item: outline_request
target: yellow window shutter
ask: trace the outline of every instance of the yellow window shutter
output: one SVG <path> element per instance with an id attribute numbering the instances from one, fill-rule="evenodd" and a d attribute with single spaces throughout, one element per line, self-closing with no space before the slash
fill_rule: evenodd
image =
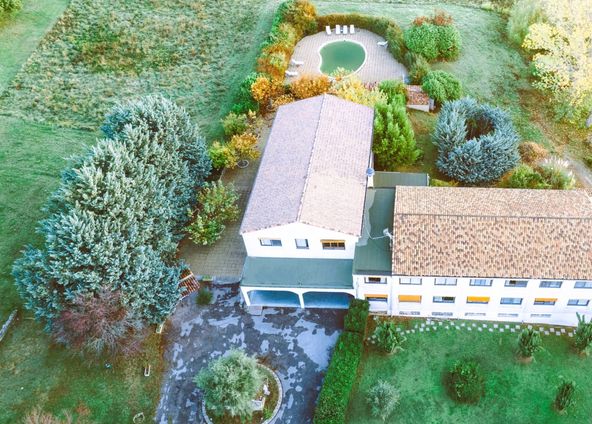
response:
<path id="1" fill-rule="evenodd" d="M 365 298 L 388 298 L 388 295 L 386 294 L 365 294 Z"/>
<path id="2" fill-rule="evenodd" d="M 490 297 L 480 296 L 468 296 L 467 298 L 467 302 L 470 303 L 489 303 L 490 299 Z"/>
<path id="3" fill-rule="evenodd" d="M 420 303 L 422 298 L 422 296 L 420 295 L 400 295 L 398 296 L 399 302 L 413 302 Z"/>
<path id="4" fill-rule="evenodd" d="M 556 302 L 557 300 L 557 298 L 535 298 L 535 302 Z"/>

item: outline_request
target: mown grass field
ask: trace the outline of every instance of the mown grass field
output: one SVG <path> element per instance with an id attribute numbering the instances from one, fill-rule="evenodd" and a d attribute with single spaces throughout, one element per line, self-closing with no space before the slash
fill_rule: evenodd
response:
<path id="1" fill-rule="evenodd" d="M 457 61 L 434 63 L 433 68 L 447 71 L 458 77 L 463 85 L 465 94 L 473 97 L 478 100 L 499 106 L 509 111 L 520 134 L 525 141 L 534 141 L 541 144 L 553 152 L 560 154 L 566 150 L 578 159 L 592 154 L 591 132 L 556 122 L 554 118 L 547 98 L 532 87 L 529 80 L 528 63 L 518 50 L 508 43 L 505 33 L 506 20 L 499 14 L 483 9 L 452 4 L 453 1 L 430 1 L 418 3 L 406 1 L 393 3 L 377 2 L 343 2 L 324 0 L 315 0 L 319 14 L 355 12 L 392 18 L 403 29 L 407 28 L 416 16 L 433 14 L 434 9 L 444 10 L 452 15 L 461 34 L 463 42 L 461 54 Z M 436 153 L 429 139 L 436 121 L 435 117 L 413 113 L 412 118 L 418 142 L 425 152 L 424 159 L 415 169 L 429 172 L 438 176 L 433 160 Z M 474 4 L 480 2 L 466 1 L 461 3 Z"/>
<path id="2" fill-rule="evenodd" d="M 117 100 L 153 92 L 164 92 L 186 106 L 210 135 L 219 131 L 219 118 L 228 109 L 236 85 L 252 67 L 257 48 L 269 27 L 272 14 L 277 3 L 260 0 L 194 2 L 190 1 L 152 1 L 139 18 L 131 12 L 147 4 L 139 1 L 103 2 L 52 0 L 41 2 L 25 0 L 23 10 L 0 21 L 0 90 L 2 94 L 0 124 L 0 231 L 3 235 L 0 245 L 0 318 L 4 320 L 15 306 L 21 308 L 18 319 L 0 345 L 0 423 L 17 423 L 35 406 L 56 414 L 66 411 L 86 417 L 96 423 L 131 422 L 132 416 L 141 411 L 151 421 L 158 400 L 163 369 L 160 339 L 154 336 L 148 341 L 143 356 L 117 362 L 107 370 L 102 362 L 89 364 L 53 343 L 22 306 L 10 275 L 12 263 L 24 245 L 41 241 L 35 231 L 37 221 L 43 217 L 41 208 L 50 193 L 58 186 L 61 170 L 66 166 L 68 157 L 80 152 L 100 135 L 97 130 L 103 113 Z M 145 54 L 140 62 L 147 70 L 136 74 L 129 69 L 130 63 L 123 61 L 121 71 L 117 57 L 107 55 L 113 68 L 94 62 L 100 72 L 69 62 L 68 50 L 88 38 L 94 19 L 111 15 L 116 7 L 123 9 L 121 25 L 134 25 L 134 37 L 150 37 L 147 53 L 152 51 L 164 33 L 177 31 L 174 41 L 179 42 L 179 33 L 186 28 L 178 22 L 188 18 L 190 9 L 199 27 L 193 38 L 179 44 L 187 55 L 180 58 L 191 61 L 193 47 L 206 55 L 199 63 L 174 62 L 179 66 L 174 70 L 157 68 L 162 56 Z M 143 365 L 150 362 L 153 374 L 149 378 L 143 377 Z M 54 26 L 66 9 L 64 17 Z M 51 34 L 41 41 L 48 30 Z"/>
<path id="3" fill-rule="evenodd" d="M 379 424 L 378 420 L 372 419 L 366 406 L 364 394 L 379 379 L 387 380 L 397 387 L 401 394 L 400 404 L 388 422 L 405 424 L 428 423 L 479 423 L 483 424 L 580 423 L 588 422 L 592 408 L 592 400 L 589 395 L 592 378 L 591 359 L 581 357 L 572 351 L 570 337 L 542 336 L 545 350 L 536 354 L 535 362 L 526 366 L 516 360 L 517 333 L 482 332 L 440 328 L 435 331 L 407 335 L 407 341 L 402 352 L 391 356 L 386 356 L 372 350 L 366 350 L 360 370 L 359 380 L 350 402 L 348 424 Z M 474 358 L 479 362 L 486 376 L 486 394 L 477 405 L 459 405 L 450 399 L 442 382 L 445 372 L 454 361 L 461 358 Z M 565 415 L 559 415 L 552 409 L 552 403 L 562 378 L 575 380 L 577 385 L 576 406 Z"/>
<path id="4" fill-rule="evenodd" d="M 0 104 L 2 112 L 40 122 L 75 128 L 96 129 L 109 109 L 118 101 L 152 93 L 164 94 L 186 108 L 207 135 L 212 137 L 219 134 L 219 120 L 227 111 L 233 99 L 236 86 L 251 69 L 260 42 L 270 25 L 270 19 L 277 3 L 254 0 L 195 1 L 191 0 L 155 0 L 147 2 L 120 0 L 72 0 L 69 7 L 37 49 L 3 95 Z"/>

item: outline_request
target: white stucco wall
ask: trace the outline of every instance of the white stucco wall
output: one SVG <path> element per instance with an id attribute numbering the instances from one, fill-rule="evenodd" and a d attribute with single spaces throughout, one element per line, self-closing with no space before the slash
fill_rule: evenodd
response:
<path id="1" fill-rule="evenodd" d="M 386 305 L 388 314 L 395 315 L 441 318 L 472 319 L 494 321 L 508 321 L 565 325 L 577 325 L 576 312 L 592 318 L 592 301 L 586 306 L 568 306 L 569 299 L 592 299 L 592 293 L 592 289 L 574 288 L 575 281 L 569 280 L 563 281 L 561 288 L 539 288 L 540 280 L 529 280 L 526 288 L 505 286 L 506 279 L 493 279 L 492 286 L 470 286 L 470 278 L 458 278 L 456 286 L 435 285 L 433 277 L 422 277 L 422 285 L 403 285 L 399 283 L 399 277 L 389 277 L 387 284 L 364 284 L 364 276 L 354 276 L 354 283 L 357 298 L 363 298 L 377 294 L 388 294 L 388 301 Z M 421 303 L 398 302 L 398 295 L 422 295 Z M 488 304 L 467 304 L 467 296 L 490 297 Z M 534 305 L 535 298 L 558 298 L 554 306 Z M 501 305 L 500 301 L 502 297 L 522 298 L 522 305 Z M 455 303 L 433 303 L 433 296 L 455 296 Z M 378 302 L 370 308 L 377 312 L 385 305 Z M 433 315 L 441 313 L 450 315 Z"/>
<path id="2" fill-rule="evenodd" d="M 242 235 L 248 256 L 255 257 L 312 258 L 337 259 L 353 259 L 355 247 L 358 238 L 353 236 L 308 225 L 299 223 L 294 223 L 262 230 L 246 233 Z M 345 240 L 345 250 L 324 250 L 320 242 L 325 239 L 332 240 Z M 263 246 L 259 243 L 261 238 L 276 239 L 282 240 L 282 246 Z M 309 249 L 300 249 L 296 248 L 295 239 L 308 239 Z"/>

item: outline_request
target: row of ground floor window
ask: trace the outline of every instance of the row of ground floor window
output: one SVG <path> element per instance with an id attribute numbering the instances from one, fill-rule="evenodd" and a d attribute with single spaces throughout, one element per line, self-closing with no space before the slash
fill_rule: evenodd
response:
<path id="1" fill-rule="evenodd" d="M 241 288 L 246 304 L 250 306 L 266 306 L 312 308 L 345 308 L 353 297 L 369 300 L 372 312 L 393 315 L 423 317 L 438 317 L 542 323 L 565 325 L 577 325 L 576 313 L 591 317 L 592 281 L 586 281 L 477 279 L 457 278 L 418 278 L 382 276 L 354 276 L 352 288 L 339 288 L 245 287 Z"/>

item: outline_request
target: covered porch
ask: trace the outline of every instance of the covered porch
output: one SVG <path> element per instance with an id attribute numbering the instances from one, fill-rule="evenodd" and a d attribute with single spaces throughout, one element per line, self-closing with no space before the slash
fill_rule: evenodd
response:
<path id="1" fill-rule="evenodd" d="M 321 259 L 263 258 L 249 257 L 246 261 L 241 282 L 241 293 L 247 306 L 346 309 L 354 295 L 351 260 Z"/>

